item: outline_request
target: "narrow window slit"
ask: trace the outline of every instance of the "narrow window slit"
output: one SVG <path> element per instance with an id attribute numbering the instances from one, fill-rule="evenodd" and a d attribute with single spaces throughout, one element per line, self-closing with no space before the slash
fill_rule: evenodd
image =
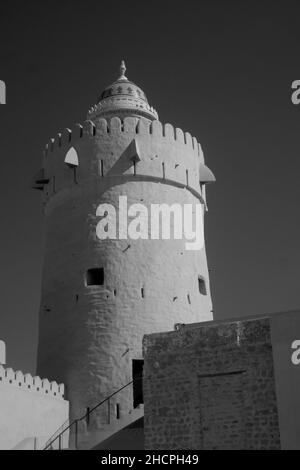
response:
<path id="1" fill-rule="evenodd" d="M 73 175 L 75 184 L 78 184 L 77 172 L 77 168 L 75 167 L 73 167 Z"/>
<path id="2" fill-rule="evenodd" d="M 206 285 L 205 280 L 203 277 L 199 276 L 198 277 L 198 282 L 199 292 L 203 295 L 207 295 Z"/>
<path id="3" fill-rule="evenodd" d="M 86 409 L 86 421 L 87 427 L 90 423 L 90 409 L 88 406 Z"/>
<path id="4" fill-rule="evenodd" d="M 116 419 L 118 419 L 119 421 L 120 417 L 120 405 L 118 402 L 116 405 Z"/>

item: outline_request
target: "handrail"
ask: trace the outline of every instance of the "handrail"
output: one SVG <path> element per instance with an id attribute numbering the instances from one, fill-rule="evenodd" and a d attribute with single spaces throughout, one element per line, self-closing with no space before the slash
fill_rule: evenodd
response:
<path id="1" fill-rule="evenodd" d="M 50 438 L 46 443 L 43 449 L 44 450 L 51 448 L 52 444 L 56 441 L 58 440 L 60 445 L 61 441 L 61 436 L 75 425 L 76 429 L 77 429 L 78 422 L 85 420 L 97 409 L 106 402 L 130 385 L 139 380 L 142 380 L 142 377 L 139 377 L 132 380 L 125 385 L 124 385 L 116 391 L 111 394 L 92 408 L 83 416 L 79 418 L 74 420 L 73 422 L 69 424 L 67 428 L 63 429 L 60 433 L 56 435 L 60 428 L 64 426 L 70 420 L 68 420 L 64 423 L 58 429 Z"/>
<path id="2" fill-rule="evenodd" d="M 45 450 L 47 446 L 51 444 L 50 443 L 54 442 L 59 435 L 60 434 L 57 434 L 59 430 L 69 423 L 69 419 L 67 419 L 51 436 L 46 442 L 44 446 L 46 446 L 41 450 Z M 61 431 L 60 433 L 64 432 L 69 428 L 70 424 L 69 425 L 69 426 Z"/>

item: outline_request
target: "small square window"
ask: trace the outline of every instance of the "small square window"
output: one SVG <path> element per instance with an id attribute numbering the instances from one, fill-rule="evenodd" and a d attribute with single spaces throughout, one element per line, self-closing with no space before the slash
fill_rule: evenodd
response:
<path id="1" fill-rule="evenodd" d="M 89 269 L 86 274 L 86 285 L 89 286 L 103 285 L 104 283 L 104 268 L 91 268 L 93 269 Z"/>

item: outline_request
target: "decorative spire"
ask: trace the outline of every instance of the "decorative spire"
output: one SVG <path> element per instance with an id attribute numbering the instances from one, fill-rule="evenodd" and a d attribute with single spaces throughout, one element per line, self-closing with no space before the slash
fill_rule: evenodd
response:
<path id="1" fill-rule="evenodd" d="M 125 77 L 126 68 L 125 61 L 123 60 L 121 61 L 120 70 L 120 74 L 121 74 L 119 78 L 119 80 L 128 80 L 126 76 Z"/>

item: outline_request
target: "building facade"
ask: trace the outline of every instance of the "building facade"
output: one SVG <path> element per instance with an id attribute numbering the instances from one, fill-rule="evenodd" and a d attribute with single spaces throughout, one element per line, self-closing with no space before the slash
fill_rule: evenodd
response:
<path id="1" fill-rule="evenodd" d="M 144 337 L 144 401 L 145 405 L 144 428 L 146 449 L 196 449 L 200 450 L 241 449 L 253 450 L 258 449 L 300 449 L 300 398 L 299 394 L 300 382 L 300 320 L 299 311 L 221 322 L 217 321 L 183 326 L 176 331 L 151 335 Z"/>

